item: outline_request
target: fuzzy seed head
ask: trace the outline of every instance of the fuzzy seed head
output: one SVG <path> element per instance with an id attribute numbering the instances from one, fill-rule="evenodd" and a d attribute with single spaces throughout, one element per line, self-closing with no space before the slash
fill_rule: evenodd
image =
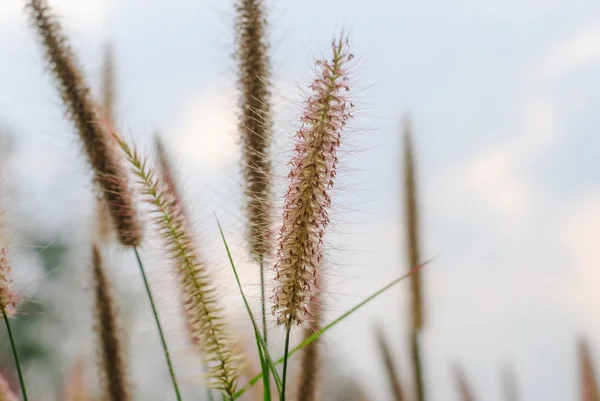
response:
<path id="1" fill-rule="evenodd" d="M 6 248 L 0 248 L 0 307 L 5 311 L 7 316 L 11 316 L 16 313 L 17 305 L 17 296 L 12 287 L 13 287 L 11 275 L 11 270 L 8 262 Z"/>
<path id="2" fill-rule="evenodd" d="M 317 267 L 321 264 L 323 239 L 326 228 L 329 222 L 328 211 L 332 200 L 326 191 L 332 187 L 336 172 L 337 157 L 336 152 L 340 143 L 342 130 L 351 116 L 352 105 L 347 98 L 349 83 L 347 66 L 353 56 L 347 51 L 347 41 L 340 40 L 332 43 L 333 55 L 331 60 L 317 61 L 318 76 L 310 87 L 312 94 L 305 103 L 305 112 L 301 119 L 301 127 L 296 134 L 295 154 L 290 162 L 291 170 L 288 176 L 290 183 L 285 199 L 283 213 L 283 222 L 279 235 L 278 261 L 275 266 L 276 276 L 276 285 L 274 299 L 274 310 L 277 314 L 278 324 L 289 326 L 306 322 L 310 316 L 309 302 L 316 289 L 316 282 L 319 272 Z"/>
<path id="3" fill-rule="evenodd" d="M 271 197 L 271 163 L 268 156 L 268 150 L 272 135 L 270 103 L 270 63 L 268 55 L 268 46 L 265 32 L 266 24 L 263 0 L 240 0 L 236 6 L 237 15 L 236 28 L 236 57 L 238 64 L 238 69 L 240 96 L 240 130 L 243 152 L 244 175 L 249 241 L 251 252 L 257 259 L 264 258 L 271 248 L 270 218 L 272 206 Z"/>
<path id="4" fill-rule="evenodd" d="M 137 246 L 141 241 L 142 231 L 134 208 L 127 177 L 121 165 L 121 161 L 109 135 L 100 123 L 102 115 L 93 100 L 88 86 L 77 64 L 75 57 L 57 20 L 52 14 L 46 0 L 29 0 L 28 7 L 32 21 L 39 33 L 44 48 L 49 71 L 55 78 L 65 109 L 66 115 L 75 125 L 89 163 L 95 175 L 95 180 L 105 199 L 121 243 L 126 246 Z"/>
<path id="5" fill-rule="evenodd" d="M 122 335 L 118 320 L 118 310 L 116 302 L 112 294 L 111 284 L 106 274 L 98 247 L 94 246 L 92 250 L 92 260 L 93 282 L 95 301 L 96 330 L 98 338 L 98 344 L 102 378 L 106 399 L 112 401 L 126 401 L 131 399 L 129 391 L 123 348 Z"/>
<path id="6" fill-rule="evenodd" d="M 173 263 L 179 279 L 179 284 L 187 327 L 193 344 L 199 351 L 208 370 L 207 385 L 223 392 L 229 399 L 233 398 L 241 372 L 242 359 L 239 347 L 229 326 L 223 310 L 219 305 L 218 292 L 210 272 L 200 257 L 183 212 L 181 204 L 168 189 L 163 181 L 158 178 L 142 157 L 115 133 L 113 133 L 123 152 L 129 161 L 141 187 L 144 198 L 151 207 L 151 211 L 165 248 Z"/>

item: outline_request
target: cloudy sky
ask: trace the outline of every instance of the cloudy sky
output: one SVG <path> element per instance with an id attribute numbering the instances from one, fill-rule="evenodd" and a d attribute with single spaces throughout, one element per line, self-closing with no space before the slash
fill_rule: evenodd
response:
<path id="1" fill-rule="evenodd" d="M 276 117 L 274 155 L 278 173 L 284 177 L 303 87 L 309 83 L 315 57 L 327 51 L 331 38 L 342 30 L 348 31 L 356 61 L 353 71 L 357 116 L 346 137 L 328 244 L 330 301 L 327 307 L 332 318 L 405 270 L 402 243 L 403 218 L 400 213 L 399 135 L 403 113 L 411 113 L 418 155 L 425 257 L 439 256 L 426 270 L 426 370 L 432 401 L 449 400 L 453 388 L 449 368 L 454 361 L 462 363 L 480 399 L 500 401 L 499 369 L 509 363 L 516 369 L 523 399 L 553 401 L 577 399 L 576 338 L 583 334 L 600 354 L 600 256 L 595 245 L 600 237 L 600 168 L 595 156 L 599 147 L 600 65 L 600 3 L 593 0 L 427 0 L 419 2 L 380 0 L 307 0 L 299 1 L 269 0 Z M 244 260 L 239 203 L 238 147 L 235 134 L 235 64 L 231 61 L 233 2 L 182 0 L 53 0 L 86 73 L 97 90 L 104 43 L 111 41 L 116 48 L 119 125 L 124 135 L 148 150 L 154 131 L 160 131 L 177 161 L 189 204 L 213 262 L 227 266 L 211 213 L 222 216 L 228 234 L 237 245 L 236 257 Z M 44 62 L 19 0 L 3 0 L 0 10 L 0 123 L 14 134 L 16 151 L 12 167 L 18 174 L 14 212 L 54 232 L 88 217 L 92 210 L 81 202 L 90 186 L 70 124 L 64 120 L 58 96 L 44 72 Z M 338 358 L 349 360 L 348 368 L 374 393 L 373 399 L 383 399 L 385 385 L 375 373 L 381 364 L 373 352 L 373 324 L 383 323 L 393 343 L 403 374 L 407 374 L 405 336 L 407 285 L 401 285 L 331 332 L 325 340 Z M 277 197 L 285 190 L 285 180 L 277 179 Z"/>

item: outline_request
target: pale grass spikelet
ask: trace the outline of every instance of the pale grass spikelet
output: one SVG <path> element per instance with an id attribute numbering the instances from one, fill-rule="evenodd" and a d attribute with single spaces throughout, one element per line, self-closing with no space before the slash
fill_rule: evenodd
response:
<path id="1" fill-rule="evenodd" d="M 66 114 L 77 130 L 89 163 L 95 175 L 95 180 L 105 199 L 120 241 L 124 246 L 137 246 L 141 241 L 142 231 L 134 207 L 128 183 L 128 179 L 121 164 L 121 160 L 108 132 L 99 124 L 102 116 L 101 109 L 93 100 L 88 86 L 77 64 L 76 59 L 57 20 L 52 14 L 46 0 L 28 0 L 28 8 L 32 22 L 37 30 L 44 48 L 49 70 L 54 77 L 64 105 Z"/>
<path id="2" fill-rule="evenodd" d="M 352 104 L 346 99 L 349 89 L 348 64 L 353 57 L 347 50 L 347 40 L 341 39 L 332 43 L 333 56 L 331 60 L 322 60 L 317 62 L 318 75 L 311 85 L 312 94 L 305 102 L 305 111 L 301 119 L 301 127 L 296 134 L 295 154 L 290 162 L 291 170 L 288 176 L 290 184 L 284 200 L 283 221 L 279 236 L 278 260 L 275 266 L 276 284 L 273 309 L 277 314 L 277 322 L 288 327 L 308 321 L 310 317 L 309 302 L 315 291 L 322 258 L 322 248 L 324 232 L 329 222 L 328 211 L 332 200 L 326 191 L 332 187 L 336 172 L 337 157 L 336 152 L 341 140 L 341 133 L 351 115 Z"/>
<path id="3" fill-rule="evenodd" d="M 593 359 L 590 348 L 586 340 L 580 338 L 578 345 L 579 358 L 580 392 L 580 401 L 600 401 L 600 392 L 596 378 L 596 374 L 594 366 Z"/>
<path id="4" fill-rule="evenodd" d="M 90 399 L 85 379 L 85 362 L 81 359 L 74 363 L 69 372 L 62 391 L 61 397 L 60 399 L 64 401 L 89 401 Z"/>
<path id="5" fill-rule="evenodd" d="M 104 51 L 102 67 L 101 94 L 104 117 L 114 126 L 115 124 L 115 111 L 116 89 L 114 74 L 114 52 L 111 43 L 106 43 Z M 96 219 L 97 223 L 96 230 L 97 237 L 100 242 L 106 242 L 110 240 L 113 228 L 111 222 L 109 206 L 103 196 L 99 196 L 96 205 Z"/>
<path id="6" fill-rule="evenodd" d="M 18 398 L 10 387 L 9 383 L 6 380 L 1 374 L 0 376 L 0 401 L 18 401 Z"/>
<path id="7" fill-rule="evenodd" d="M 238 65 L 238 82 L 240 93 L 239 107 L 241 108 L 239 127 L 241 137 L 244 172 L 244 176 L 250 250 L 254 257 L 263 260 L 271 248 L 271 211 L 272 207 L 271 192 L 271 163 L 268 156 L 268 151 L 272 135 L 270 99 L 270 65 L 266 35 L 266 20 L 263 0 L 238 0 L 236 7 L 237 16 L 236 23 L 236 58 Z"/>
<path id="8" fill-rule="evenodd" d="M 121 329 L 118 320 L 118 310 L 116 301 L 112 294 L 111 284 L 107 276 L 98 247 L 93 245 L 92 252 L 92 264 L 95 319 L 99 358 L 104 397 L 111 401 L 126 401 L 131 399 L 124 357 L 124 348 Z"/>
<path id="9" fill-rule="evenodd" d="M 182 211 L 180 202 L 174 198 L 161 180 L 157 178 L 145 160 L 121 138 L 114 131 L 113 134 L 130 163 L 142 189 L 143 197 L 150 205 L 154 219 L 164 243 L 165 248 L 173 262 L 178 276 L 187 327 L 193 343 L 200 352 L 207 370 L 207 385 L 223 392 L 227 400 L 232 399 L 235 393 L 243 362 L 239 347 L 227 322 L 223 310 L 219 305 L 218 293 L 210 273 L 200 258 Z"/>
<path id="10" fill-rule="evenodd" d="M 174 201 L 176 201 L 180 206 L 182 214 L 183 212 L 183 207 L 181 206 L 183 201 L 179 186 L 175 176 L 175 171 L 173 167 L 173 164 L 165 146 L 159 134 L 156 134 L 154 140 L 154 146 L 157 158 L 160 174 L 160 178 L 165 187 L 165 190 L 169 192 Z"/>
<path id="11" fill-rule="evenodd" d="M 6 248 L 0 248 L 0 308 L 4 309 L 7 316 L 12 316 L 16 313 L 17 303 L 17 296 L 13 288 L 11 273 L 11 269 L 7 257 L 7 252 Z M 1 314 L 0 318 L 2 318 Z"/>
<path id="12" fill-rule="evenodd" d="M 460 401 L 475 401 L 475 398 L 470 387 L 466 376 L 460 365 L 456 364 L 453 368 L 453 373 L 457 388 L 460 397 Z"/>
<path id="13" fill-rule="evenodd" d="M 395 363 L 388 341 L 384 333 L 380 327 L 376 327 L 376 337 L 379 350 L 384 362 L 385 373 L 386 373 L 389 386 L 393 396 L 393 401 L 405 401 L 404 393 L 396 364 Z"/>

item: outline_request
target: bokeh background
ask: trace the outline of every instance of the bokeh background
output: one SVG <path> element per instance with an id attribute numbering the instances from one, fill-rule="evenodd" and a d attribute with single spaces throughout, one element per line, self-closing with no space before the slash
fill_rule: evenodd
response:
<path id="1" fill-rule="evenodd" d="M 500 401 L 500 372 L 508 366 L 515 369 L 522 400 L 573 401 L 578 393 L 576 340 L 583 335 L 597 351 L 600 347 L 600 170 L 597 155 L 600 144 L 600 2 L 589 0 L 428 0 L 417 2 L 380 0 L 268 1 L 274 78 L 276 196 L 279 201 L 285 189 L 286 166 L 303 96 L 317 56 L 327 51 L 331 39 L 342 30 L 348 32 L 356 59 L 354 70 L 356 117 L 346 136 L 327 246 L 327 316 L 331 319 L 406 270 L 401 195 L 401 116 L 410 112 L 416 145 L 425 258 L 438 257 L 424 271 L 426 309 L 424 343 L 426 380 L 431 401 L 453 400 L 456 392 L 449 367 L 460 361 L 480 399 Z M 222 221 L 254 304 L 257 300 L 258 271 L 248 262 L 242 221 L 240 164 L 236 127 L 235 65 L 233 61 L 233 1 L 183 0 L 52 0 L 91 83 L 98 92 L 105 44 L 114 46 L 117 80 L 117 122 L 122 133 L 151 155 L 152 137 L 159 132 L 173 155 L 206 259 L 219 274 L 221 290 L 241 328 L 244 324 L 240 300 L 231 278 L 213 212 Z M 93 384 L 94 355 L 88 265 L 95 206 L 88 172 L 71 125 L 63 117 L 61 102 L 45 70 L 42 54 L 19 0 L 3 0 L 0 5 L 0 197 L 17 285 L 28 303 L 18 319 L 19 337 L 27 346 L 29 385 L 41 400 L 51 399 L 76 359 L 85 358 Z M 390 339 L 403 376 L 409 371 L 407 361 L 408 286 L 402 283 L 323 337 L 332 375 L 329 386 L 349 377 L 367 389 L 373 400 L 386 400 L 387 388 L 373 334 L 374 325 L 382 324 Z M 138 400 L 168 400 L 173 396 L 133 258 L 118 247 L 108 256 L 125 322 Z M 175 350 L 177 364 L 188 392 L 200 394 L 196 359 L 187 352 L 168 264 L 152 240 L 143 249 Z M 11 370 L 10 355 L 5 353 L 2 371 Z"/>

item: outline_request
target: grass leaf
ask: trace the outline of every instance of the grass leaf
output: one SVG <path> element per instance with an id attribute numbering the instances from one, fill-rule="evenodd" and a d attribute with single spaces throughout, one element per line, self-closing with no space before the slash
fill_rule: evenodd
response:
<path id="1" fill-rule="evenodd" d="M 250 382 L 252 385 L 262 377 L 265 372 L 266 364 L 273 374 L 278 391 L 281 393 L 282 383 L 272 359 L 263 338 L 261 337 L 260 332 L 245 295 L 234 263 L 220 223 L 217 217 L 217 222 L 223 242 L 225 246 L 227 254 L 235 276 L 237 284 L 243 299 L 247 311 L 252 323 L 257 343 L 258 352 L 261 359 L 261 365 L 263 368 L 263 373 L 258 375 Z M 237 399 L 241 395 L 238 391 L 233 399 Z M 268 395 L 270 400 L 270 393 L 268 392 L 264 395 Z"/>

